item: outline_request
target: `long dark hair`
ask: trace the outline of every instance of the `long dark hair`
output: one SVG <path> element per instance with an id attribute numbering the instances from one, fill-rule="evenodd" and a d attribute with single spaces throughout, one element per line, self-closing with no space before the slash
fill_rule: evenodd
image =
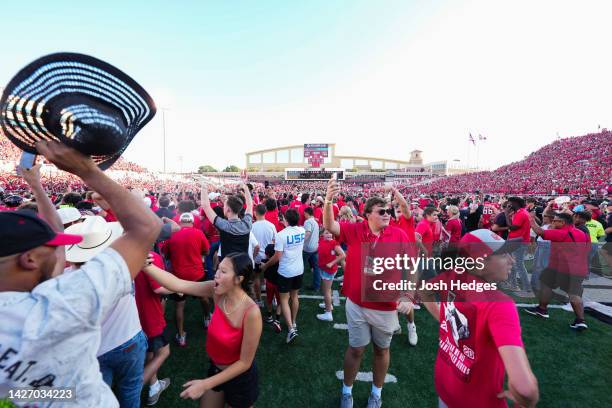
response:
<path id="1" fill-rule="evenodd" d="M 243 276 L 243 279 L 241 283 L 241 287 L 246 293 L 250 295 L 251 283 L 253 276 L 253 264 L 251 259 L 247 253 L 243 252 L 232 252 L 224 257 L 231 261 L 234 272 L 237 277 Z"/>

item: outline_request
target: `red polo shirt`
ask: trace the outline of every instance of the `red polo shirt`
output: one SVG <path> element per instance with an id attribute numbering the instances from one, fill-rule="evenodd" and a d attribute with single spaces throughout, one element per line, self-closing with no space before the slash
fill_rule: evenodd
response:
<path id="1" fill-rule="evenodd" d="M 549 229 L 544 231 L 543 240 L 551 240 L 551 248 L 549 264 L 549 268 L 557 270 L 559 272 L 576 276 L 584 277 L 588 275 L 588 257 L 591 247 L 591 242 L 590 237 L 572 225 L 559 229 Z"/>
<path id="2" fill-rule="evenodd" d="M 182 227 L 179 231 L 173 234 L 164 248 L 171 262 L 174 274 L 179 278 L 192 281 L 199 281 L 204 275 L 204 267 L 202 261 L 202 255 L 208 252 L 210 245 L 203 232 L 199 229 L 192 227 Z"/>
<path id="3" fill-rule="evenodd" d="M 153 291 L 161 287 L 161 286 L 145 272 L 141 271 L 134 280 L 135 295 L 135 299 L 142 328 L 149 339 L 162 334 L 166 324 L 160 296 Z M 154 252 L 150 252 L 154 259 L 152 264 L 163 270 L 164 268 L 163 260 L 160 255 Z"/>
<path id="4" fill-rule="evenodd" d="M 530 229 L 529 214 L 525 208 L 520 208 L 512 217 L 512 225 L 518 226 L 519 228 L 513 231 L 510 231 L 508 235 L 508 239 L 517 238 L 522 238 L 522 242 L 526 243 L 530 243 Z"/>
<path id="5" fill-rule="evenodd" d="M 369 277 L 363 277 L 365 264 L 364 259 L 367 254 L 362 254 L 362 243 L 371 246 L 378 246 L 382 243 L 389 243 L 404 244 L 408 242 L 408 238 L 404 232 L 398 228 L 390 226 L 381 231 L 378 237 L 372 233 L 367 222 L 359 222 L 355 223 L 340 223 L 340 231 L 339 240 L 348 244 L 345 275 L 343 286 L 343 293 L 354 303 L 362 307 L 377 310 L 384 310 L 388 311 L 395 310 L 397 306 L 397 302 L 376 302 L 362 301 L 367 289 L 372 288 L 374 279 L 381 279 L 381 276 Z M 366 280 L 366 287 L 362 287 L 362 279 Z"/>
<path id="6" fill-rule="evenodd" d="M 275 210 L 271 211 L 267 211 L 264 216 L 265 219 L 270 222 L 275 226 L 277 232 L 283 231 L 284 227 L 281 223 L 280 223 L 278 214 L 279 213 Z"/>
<path id="7" fill-rule="evenodd" d="M 422 242 L 428 252 L 428 256 L 431 256 L 432 248 L 433 246 L 434 236 L 431 223 L 425 219 L 422 219 L 417 225 L 416 232 L 420 234 L 422 238 Z"/>

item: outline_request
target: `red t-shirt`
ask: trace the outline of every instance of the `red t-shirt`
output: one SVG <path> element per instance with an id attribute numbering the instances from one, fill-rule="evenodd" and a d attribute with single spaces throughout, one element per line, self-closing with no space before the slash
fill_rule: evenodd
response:
<path id="1" fill-rule="evenodd" d="M 103 218 L 108 222 L 114 222 L 118 221 L 113 211 L 109 208 L 108 210 L 103 210 L 106 212 L 106 216 Z"/>
<path id="2" fill-rule="evenodd" d="M 360 222 L 356 223 L 340 223 L 340 231 L 339 240 L 348 245 L 346 263 L 345 277 L 343 284 L 343 293 L 354 303 L 362 307 L 377 310 L 395 310 L 397 306 L 397 302 L 382 302 L 362 301 L 362 298 L 371 293 L 368 288 L 373 290 L 373 281 L 381 276 L 364 277 L 365 258 L 369 254 L 362 254 L 362 244 L 366 244 L 366 246 L 376 246 L 380 249 L 380 243 L 396 243 L 400 245 L 408 242 L 408 238 L 404 232 L 398 228 L 392 227 L 388 227 L 381 231 L 378 237 L 372 233 L 367 222 Z M 366 280 L 366 287 L 362 287 L 362 279 Z"/>
<path id="3" fill-rule="evenodd" d="M 416 233 L 420 234 L 422 238 L 422 242 L 428 252 L 428 255 L 431 256 L 432 249 L 434 238 L 432 227 L 430 222 L 424 219 L 422 219 L 417 225 L 416 229 Z"/>
<path id="4" fill-rule="evenodd" d="M 304 212 L 305 209 L 311 206 L 307 204 L 302 204 L 298 207 L 299 219 L 298 224 L 299 226 L 303 226 L 305 221 Z"/>
<path id="5" fill-rule="evenodd" d="M 449 241 L 450 243 L 459 242 L 461 238 L 462 226 L 460 221 L 458 218 L 454 218 L 447 221 L 445 228 L 450 233 L 450 237 Z"/>
<path id="6" fill-rule="evenodd" d="M 551 240 L 551 249 L 548 267 L 559 272 L 576 276 L 584 277 L 588 275 L 588 257 L 591 247 L 591 242 L 590 237 L 572 225 L 559 229 L 549 229 L 544 231 L 543 240 Z"/>
<path id="7" fill-rule="evenodd" d="M 504 389 L 505 368 L 497 348 L 509 345 L 523 347 L 520 323 L 516 307 L 511 298 L 498 291 L 487 291 L 479 293 L 472 291 L 450 290 L 450 285 L 452 281 L 485 283 L 481 279 L 468 273 L 458 274 L 452 271 L 440 274 L 429 282 L 444 281 L 449 289 L 441 291 L 439 338 L 439 346 L 434 370 L 435 388 L 440 398 L 450 407 L 490 408 L 500 408 L 508 406 L 505 399 L 496 398 Z"/>
<path id="8" fill-rule="evenodd" d="M 318 255 L 318 263 L 320 268 L 326 272 L 332 274 L 336 272 L 338 268 L 338 264 L 334 264 L 331 269 L 326 266 L 329 263 L 336 260 L 338 254 L 336 252 L 334 248 L 340 244 L 335 240 L 328 240 L 323 239 L 319 240 Z"/>
<path id="9" fill-rule="evenodd" d="M 313 215 L 320 226 L 323 224 L 323 212 L 321 207 L 317 206 L 318 207 L 315 207 L 313 211 Z"/>
<path id="10" fill-rule="evenodd" d="M 530 243 L 530 229 L 529 214 L 525 208 L 520 208 L 512 217 L 512 225 L 518 226 L 519 228 L 513 231 L 509 231 L 508 239 L 517 238 L 522 238 L 522 242 L 526 243 Z"/>
<path id="11" fill-rule="evenodd" d="M 493 223 L 491 219 L 494 213 L 493 207 L 490 205 L 485 205 L 481 216 L 482 226 L 482 228 L 486 229 L 490 229 L 492 227 Z"/>
<path id="12" fill-rule="evenodd" d="M 142 328 L 149 339 L 162 334 L 166 324 L 160 296 L 153 291 L 161 287 L 157 282 L 146 273 L 141 270 L 134 280 L 135 294 L 135 299 Z M 154 259 L 152 264 L 163 270 L 164 268 L 163 260 L 160 255 L 154 252 L 150 252 Z"/>
<path id="13" fill-rule="evenodd" d="M 265 219 L 270 222 L 275 226 L 277 232 L 283 231 L 284 227 L 281 223 L 280 223 L 278 214 L 279 213 L 275 210 L 271 211 L 267 211 L 264 216 Z"/>
<path id="14" fill-rule="evenodd" d="M 211 244 L 219 241 L 220 237 L 218 229 L 215 227 L 213 223 L 208 220 L 208 218 L 204 218 L 202 222 L 202 229 L 205 234 L 206 237 Z"/>
<path id="15" fill-rule="evenodd" d="M 297 200 L 295 200 L 289 204 L 289 208 L 297 209 L 302 205 L 301 201 Z"/>
<path id="16" fill-rule="evenodd" d="M 202 231 L 193 227 L 182 227 L 179 231 L 173 234 L 166 244 L 164 248 L 169 257 L 175 275 L 183 280 L 197 281 L 204 276 L 204 267 L 202 261 L 202 255 L 208 251 L 210 246 L 208 241 Z"/>
<path id="17" fill-rule="evenodd" d="M 406 234 L 408 238 L 408 242 L 416 242 L 415 233 L 415 226 L 414 217 L 411 217 L 408 219 L 402 215 L 400 215 L 397 220 L 391 219 L 390 225 L 394 226 L 403 230 Z"/>

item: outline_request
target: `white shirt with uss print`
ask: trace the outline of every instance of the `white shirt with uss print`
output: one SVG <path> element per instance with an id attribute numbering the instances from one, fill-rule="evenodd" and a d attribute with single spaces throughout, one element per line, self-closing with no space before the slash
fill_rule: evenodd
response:
<path id="1" fill-rule="evenodd" d="M 76 407 L 119 407 L 118 403 L 111 390 L 103 381 L 96 355 L 100 345 L 102 320 L 121 298 L 132 291 L 132 282 L 126 263 L 116 250 L 107 248 L 76 271 L 45 281 L 37 286 L 30 292 L 0 292 L 0 398 L 6 398 L 9 388 L 47 386 L 55 388 L 76 387 Z M 64 406 L 58 403 L 42 402 L 28 406 L 47 407 Z M 15 402 L 17 406 L 26 407 L 28 403 Z"/>

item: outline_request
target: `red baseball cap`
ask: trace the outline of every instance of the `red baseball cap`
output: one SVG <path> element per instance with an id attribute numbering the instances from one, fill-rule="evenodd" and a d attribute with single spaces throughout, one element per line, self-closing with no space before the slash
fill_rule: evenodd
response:
<path id="1" fill-rule="evenodd" d="M 82 236 L 54 232 L 49 225 L 30 211 L 6 211 L 0 213 L 0 256 L 7 256 L 24 252 L 43 245 L 50 246 L 55 246 L 72 245 L 82 241 Z"/>

